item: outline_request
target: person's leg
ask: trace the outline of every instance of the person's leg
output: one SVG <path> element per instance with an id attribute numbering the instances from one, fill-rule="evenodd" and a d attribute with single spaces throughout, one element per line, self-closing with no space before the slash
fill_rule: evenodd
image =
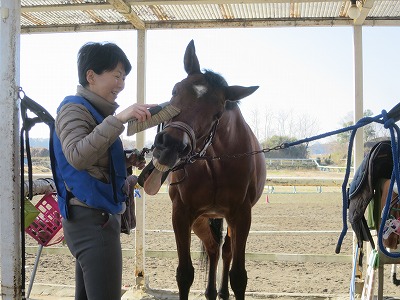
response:
<path id="1" fill-rule="evenodd" d="M 77 260 L 81 268 L 87 299 L 92 300 L 100 300 L 121 299 L 122 271 L 122 254 L 120 240 L 120 215 L 109 215 L 98 210 L 75 206 L 71 206 L 69 211 L 70 217 L 66 222 L 64 220 L 66 233 L 65 235 L 68 246 L 71 252 Z M 77 296 L 80 291 L 76 290 Z M 85 300 L 79 298 L 75 298 L 78 300 Z"/>
<path id="2" fill-rule="evenodd" d="M 75 300 L 86 300 L 88 299 L 86 293 L 82 269 L 79 262 L 76 259 L 75 266 Z"/>
<path id="3" fill-rule="evenodd" d="M 94 300 L 100 299 L 108 300 L 121 298 L 122 274 L 122 253 L 120 241 L 120 215 L 110 215 L 109 219 L 103 228 L 94 233 L 95 239 L 92 244 L 92 247 L 80 253 L 78 257 L 82 267 L 86 291 L 89 299 Z"/>

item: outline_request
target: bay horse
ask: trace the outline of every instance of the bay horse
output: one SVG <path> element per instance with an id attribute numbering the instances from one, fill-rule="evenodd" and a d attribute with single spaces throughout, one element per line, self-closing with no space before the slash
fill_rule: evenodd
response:
<path id="1" fill-rule="evenodd" d="M 174 86 L 170 103 L 181 110 L 180 114 L 166 123 L 163 129 L 155 137 L 152 161 L 143 171 L 140 176 L 145 178 L 143 185 L 146 193 L 156 194 L 167 175 L 170 184 L 169 193 L 172 203 L 172 222 L 175 235 L 178 257 L 176 276 L 180 299 L 188 299 L 189 291 L 194 279 L 194 271 L 190 252 L 191 230 L 201 239 L 208 257 L 208 281 L 205 293 L 206 299 L 229 298 L 228 280 L 237 300 L 244 299 L 247 282 L 247 272 L 245 266 L 245 249 L 251 223 L 251 210 L 263 193 L 266 177 L 266 169 L 265 158 L 258 141 L 243 117 L 238 106 L 238 100 L 247 97 L 257 90 L 258 86 L 245 87 L 241 86 L 229 86 L 222 76 L 209 70 L 202 73 L 193 40 L 187 46 L 184 57 L 184 67 L 188 76 Z M 220 255 L 220 247 L 218 234 L 212 230 L 211 220 L 226 219 L 228 229 L 222 249 L 223 266 L 221 282 L 217 293 L 216 276 L 217 266 Z"/>

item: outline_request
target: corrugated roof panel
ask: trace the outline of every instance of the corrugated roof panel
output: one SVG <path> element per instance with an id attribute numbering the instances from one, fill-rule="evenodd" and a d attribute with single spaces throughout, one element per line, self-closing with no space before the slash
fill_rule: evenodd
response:
<path id="1" fill-rule="evenodd" d="M 132 7 L 132 13 L 136 15 L 139 21 L 133 16 L 129 17 L 123 12 L 118 12 L 116 8 L 112 10 L 112 4 L 106 0 L 21 0 L 22 11 L 21 20 L 21 30 L 34 31 L 36 25 L 41 27 L 38 31 L 46 31 L 45 27 L 50 26 L 53 31 L 59 24 L 65 31 L 68 26 L 74 31 L 77 25 L 95 23 L 95 28 L 115 26 L 126 28 L 182 28 L 224 26 L 240 27 L 253 26 L 285 26 L 302 25 L 306 26 L 335 25 L 353 25 L 353 21 L 348 18 L 347 12 L 351 4 L 350 0 L 322 0 L 318 1 L 312 0 L 283 0 L 259 2 L 247 2 L 243 3 L 223 1 L 223 4 L 211 1 L 207 2 L 203 1 L 199 4 L 192 1 L 151 1 L 139 2 L 132 0 L 123 0 Z M 395 25 L 400 24 L 400 0 L 375 0 L 371 9 L 365 19 L 360 20 L 359 24 L 380 25 Z M 234 22 L 223 22 L 228 20 Z"/>
<path id="2" fill-rule="evenodd" d="M 217 4 L 213 5 L 205 4 L 207 5 L 159 5 L 159 7 L 169 15 L 169 20 L 180 20 L 184 21 L 189 20 L 209 20 L 222 19 L 222 15 Z"/>
<path id="3" fill-rule="evenodd" d="M 176 13 L 174 16 L 174 19 L 188 19 L 189 17 L 187 13 L 187 11 L 184 7 L 178 6 L 177 6 L 173 8 Z"/>
<path id="4" fill-rule="evenodd" d="M 157 19 L 156 15 L 153 12 L 151 8 L 151 6 L 139 5 L 134 5 L 133 7 L 132 5 L 132 10 L 139 18 L 145 22 L 148 21 L 156 21 Z"/>
<path id="5" fill-rule="evenodd" d="M 264 7 L 265 6 L 259 3 L 257 4 L 255 4 L 256 14 L 257 14 L 257 18 L 264 18 L 265 12 Z"/>
<path id="6" fill-rule="evenodd" d="M 64 11 L 63 13 L 45 12 L 33 12 L 29 13 L 26 17 L 38 19 L 42 20 L 45 23 L 41 25 L 58 25 L 73 24 L 82 23 L 80 24 L 92 23 L 93 21 L 87 17 L 85 13 L 81 11 Z"/>
<path id="7" fill-rule="evenodd" d="M 107 0 L 21 0 L 21 6 L 41 6 L 50 5 L 48 6 L 55 5 L 81 4 L 94 3 L 107 3 Z"/>
<path id="8" fill-rule="evenodd" d="M 194 8 L 193 12 L 196 14 L 195 17 L 197 16 L 199 20 L 210 20 L 221 19 L 223 18 L 221 13 L 216 13 L 214 12 L 219 11 L 219 9 L 218 5 L 214 5 L 216 4 L 212 5 L 197 5 L 193 6 Z"/>
<path id="9" fill-rule="evenodd" d="M 33 6 L 50 5 L 60 5 L 65 4 L 64 1 L 60 0 L 21 0 L 21 6 Z"/>
<path id="10" fill-rule="evenodd" d="M 399 17 L 400 13 L 400 2 L 398 1 L 380 1 L 379 5 L 374 5 L 369 14 L 369 17 L 383 18 L 384 17 Z"/>
<path id="11" fill-rule="evenodd" d="M 106 22 L 113 23 L 122 22 L 126 22 L 125 18 L 114 10 L 91 10 L 89 11 L 63 11 L 62 13 L 50 12 L 37 12 L 23 13 L 21 16 L 21 23 L 25 25 L 34 25 L 32 24 L 41 25 L 56 25 L 79 24 L 102 23 Z"/>
<path id="12" fill-rule="evenodd" d="M 105 22 L 115 23 L 122 22 L 127 22 L 127 19 L 122 15 L 115 11 L 116 10 L 92 10 L 95 14 L 105 20 Z"/>

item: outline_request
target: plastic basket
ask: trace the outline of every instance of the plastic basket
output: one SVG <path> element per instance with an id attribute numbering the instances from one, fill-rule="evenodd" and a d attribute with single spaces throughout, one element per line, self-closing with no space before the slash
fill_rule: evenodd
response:
<path id="1" fill-rule="evenodd" d="M 56 193 L 49 193 L 42 197 L 42 199 L 34 206 L 39 210 L 39 214 L 36 218 L 26 229 L 26 233 L 36 240 L 40 244 L 44 246 L 48 246 L 56 244 L 62 241 L 64 237 L 62 226 L 62 217 L 61 217 L 56 199 L 57 199 Z"/>

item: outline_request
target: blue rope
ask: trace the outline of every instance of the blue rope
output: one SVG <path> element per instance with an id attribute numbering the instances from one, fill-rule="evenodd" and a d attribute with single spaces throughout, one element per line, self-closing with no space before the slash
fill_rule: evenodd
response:
<path id="1" fill-rule="evenodd" d="M 342 187 L 343 211 L 342 209 L 343 227 L 338 242 L 337 247 L 335 252 L 339 254 L 341 245 L 348 229 L 347 222 L 348 196 L 347 193 L 347 185 L 350 173 L 352 150 L 354 139 L 357 129 L 370 123 L 375 122 L 383 124 L 385 128 L 390 130 L 393 164 L 393 168 L 390 185 L 383 213 L 381 219 L 382 219 L 378 233 L 378 240 L 380 251 L 387 256 L 393 258 L 400 258 L 400 253 L 391 253 L 387 251 L 383 244 L 383 239 L 382 239 L 385 223 L 389 216 L 391 198 L 394 182 L 400 183 L 399 164 L 399 159 L 400 153 L 398 147 L 398 143 L 400 135 L 400 130 L 393 119 L 388 117 L 387 111 L 383 110 L 381 114 L 374 117 L 365 117 L 359 120 L 355 125 L 343 128 L 341 132 L 348 130 L 352 130 L 349 141 L 346 171 Z M 395 130 L 397 134 L 397 140 L 395 139 Z"/>
<path id="2" fill-rule="evenodd" d="M 342 217 L 343 226 L 336 249 L 336 253 L 340 252 L 341 245 L 348 229 L 347 220 L 348 199 L 347 190 L 347 186 L 350 173 L 352 152 L 355 135 L 358 129 L 373 122 L 383 124 L 385 128 L 390 130 L 391 141 L 393 162 L 393 168 L 389 190 L 389 191 L 382 217 L 381 224 L 378 233 L 379 247 L 385 255 L 394 258 L 400 258 L 400 253 L 391 253 L 387 251 L 383 245 L 383 241 L 382 237 L 385 223 L 388 218 L 390 209 L 391 198 L 394 182 L 400 183 L 399 163 L 400 151 L 398 144 L 400 135 L 400 131 L 393 118 L 388 118 L 388 113 L 383 109 L 382 113 L 374 117 L 365 117 L 360 119 L 356 124 L 340 129 L 314 136 L 288 143 L 284 143 L 282 146 L 283 149 L 305 143 L 324 138 L 344 132 L 348 131 L 352 131 L 350 136 L 347 157 L 346 171 L 342 187 L 342 198 L 343 204 Z"/>
<path id="3" fill-rule="evenodd" d="M 389 216 L 391 202 L 391 198 L 393 190 L 394 183 L 397 182 L 398 187 L 400 182 L 399 177 L 399 157 L 400 153 L 399 150 L 398 145 L 400 134 L 399 127 L 395 124 L 393 119 L 388 118 L 386 111 L 382 111 L 384 122 L 384 127 L 390 130 L 392 151 L 393 165 L 393 169 L 388 194 L 383 212 L 381 218 L 381 222 L 378 233 L 378 242 L 380 251 L 387 256 L 393 258 L 400 258 L 400 253 L 392 253 L 386 250 L 385 246 L 383 244 L 383 238 L 382 238 L 386 221 Z M 395 139 L 397 134 L 397 140 Z"/>
<path id="4" fill-rule="evenodd" d="M 375 117 L 365 117 L 361 119 L 354 125 L 350 126 L 340 129 L 322 134 L 307 138 L 288 143 L 283 143 L 283 148 L 286 148 L 309 142 L 327 137 L 351 130 L 356 130 L 359 128 L 369 124 L 373 122 L 377 122 L 381 123 L 383 122 L 379 120 L 382 116 L 383 115 L 379 115 Z"/>
<path id="5" fill-rule="evenodd" d="M 347 158 L 346 170 L 343 183 L 342 184 L 342 206 L 343 204 L 342 213 L 342 225 L 343 223 L 342 231 L 339 237 L 339 238 L 335 252 L 338 254 L 340 251 L 341 245 L 346 234 L 348 229 L 347 220 L 348 197 L 347 192 L 347 187 L 350 174 L 351 166 L 351 161 L 353 145 L 353 142 L 356 134 L 357 128 L 353 129 L 350 136 L 348 149 Z"/>

